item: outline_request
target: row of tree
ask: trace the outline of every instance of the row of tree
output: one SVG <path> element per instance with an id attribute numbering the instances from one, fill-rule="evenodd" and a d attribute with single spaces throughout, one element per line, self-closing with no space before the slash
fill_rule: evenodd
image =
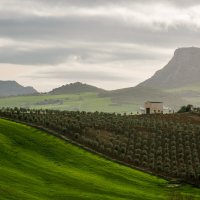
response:
<path id="1" fill-rule="evenodd" d="M 0 111 L 0 116 L 45 127 L 56 131 L 61 134 L 65 135 L 72 140 L 80 143 L 97 151 L 105 154 L 111 157 L 158 174 L 181 179 L 188 182 L 198 185 L 200 185 L 200 123 L 182 114 L 158 115 L 148 115 L 132 116 L 99 112 L 90 113 L 82 112 L 76 112 L 52 110 L 33 110 L 21 108 L 2 108 Z"/>

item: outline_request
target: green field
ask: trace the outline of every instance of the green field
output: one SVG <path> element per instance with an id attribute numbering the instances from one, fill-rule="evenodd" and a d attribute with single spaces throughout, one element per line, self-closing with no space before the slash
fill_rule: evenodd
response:
<path id="1" fill-rule="evenodd" d="M 27 96 L 23 96 L 0 98 L 0 107 L 20 107 L 40 109 L 40 108 L 47 109 L 54 109 L 65 110 L 78 111 L 76 110 L 92 112 L 98 111 L 107 112 L 116 112 L 121 113 L 128 112 L 128 113 L 132 112 L 136 113 L 139 109 L 141 105 L 133 104 L 117 104 L 112 102 L 110 98 L 106 97 L 102 98 L 97 95 L 99 94 L 93 93 L 82 93 L 81 94 L 77 94 L 55 95 L 45 95 Z M 61 102 L 52 102 L 56 100 Z M 45 101 L 47 102 L 45 105 Z"/>
<path id="2" fill-rule="evenodd" d="M 182 96 L 183 99 L 187 101 L 187 102 L 196 106 L 200 106 L 200 85 L 198 84 L 194 85 L 191 85 L 179 88 L 175 88 L 164 90 L 167 92 L 169 92 L 173 94 L 177 94 L 181 96 Z"/>
<path id="3" fill-rule="evenodd" d="M 49 135 L 46 133 L 24 125 L 0 119 L 0 199 L 3 200 L 44 200 L 48 199 L 57 200 L 81 200 L 85 199 L 98 200 L 102 200 L 149 199 L 200 199 L 200 190 L 187 185 L 176 188 L 170 188 L 167 181 L 145 173 L 117 164 L 85 151 L 64 141 Z"/>

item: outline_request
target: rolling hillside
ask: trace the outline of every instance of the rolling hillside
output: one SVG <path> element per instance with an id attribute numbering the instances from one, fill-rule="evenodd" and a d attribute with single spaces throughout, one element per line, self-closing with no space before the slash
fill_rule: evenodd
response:
<path id="1" fill-rule="evenodd" d="M 110 91 L 103 90 L 94 86 L 78 82 L 65 85 L 54 89 L 46 94 L 46 99 L 44 94 L 41 94 L 37 102 L 34 96 L 32 102 L 25 98 L 21 104 L 16 106 L 23 106 L 23 102 L 27 102 L 25 106 L 33 108 L 49 108 L 73 110 L 97 111 L 116 112 L 137 112 L 140 106 L 142 106 L 144 102 L 148 100 L 155 101 L 163 101 L 167 107 L 168 106 L 176 110 L 180 108 L 182 105 L 190 103 L 199 106 L 200 102 L 200 48 L 191 47 L 189 48 L 181 48 L 176 50 L 173 57 L 167 65 L 162 69 L 158 71 L 149 79 L 139 84 L 138 86 Z M 0 81 L 0 97 L 3 96 L 29 95 L 38 92 L 31 87 L 24 87 L 13 81 Z M 59 95 L 79 95 L 78 101 L 68 102 L 68 96 L 64 99 L 60 99 Z M 97 102 L 95 107 L 90 108 L 90 104 L 94 99 L 94 95 L 96 95 L 95 100 Z M 85 93 L 92 93 L 93 95 L 89 96 L 83 100 L 82 96 L 85 96 Z M 0 102 L 0 107 L 7 105 L 7 98 L 4 104 Z M 8 106 L 12 106 L 10 103 Z M 8 102 L 10 102 L 9 98 Z"/>
<path id="2" fill-rule="evenodd" d="M 69 139 L 84 146 L 109 157 L 143 170 L 146 172 L 150 172 L 156 175 L 161 175 L 170 179 L 174 178 L 182 182 L 193 184 L 200 187 L 200 118 L 197 113 L 157 115 L 122 115 L 114 113 L 109 113 L 97 112 L 93 113 L 51 110 L 33 110 L 21 108 L 5 108 L 0 110 L 0 116 L 19 121 L 33 124 L 37 127 L 42 127 L 47 130 L 56 132 L 59 137 L 64 137 Z"/>
<path id="3" fill-rule="evenodd" d="M 160 91 L 156 89 L 150 89 L 146 88 L 138 90 L 137 88 L 129 88 L 125 89 L 108 92 L 104 92 L 99 94 L 97 93 L 89 93 L 71 94 L 51 95 L 47 94 L 39 95 L 33 95 L 12 97 L 0 98 L 0 107 L 15 107 L 32 108 L 41 109 L 39 108 L 48 109 L 54 109 L 65 110 L 78 111 L 76 110 L 91 112 L 100 111 L 104 112 L 131 113 L 136 113 L 146 100 L 154 100 L 159 101 L 161 100 L 165 102 L 165 105 L 170 105 L 171 108 L 175 108 L 179 109 L 179 105 L 180 106 L 187 104 L 187 102 L 176 96 L 165 92 Z"/>
<path id="4" fill-rule="evenodd" d="M 134 113 L 138 112 L 141 106 L 143 106 L 144 102 L 148 100 L 155 101 L 163 101 L 166 106 L 170 106 L 172 109 L 177 110 L 183 105 L 188 103 L 186 99 L 184 100 L 178 95 L 169 93 L 168 91 L 162 91 L 161 89 L 157 89 L 143 86 L 140 86 L 109 91 L 104 90 L 93 86 L 77 82 L 63 86 L 59 88 L 54 89 L 50 92 L 45 94 L 30 95 L 24 96 L 4 97 L 0 98 L 0 107 L 14 107 L 35 108 L 69 110 L 77 111 L 77 110 L 90 112 L 101 111 L 103 112 Z"/>
<path id="5" fill-rule="evenodd" d="M 1 199 L 6 200 L 46 200 L 50 199 L 55 200 L 67 199 L 72 200 L 82 200 L 86 199 L 97 200 L 108 200 L 143 199 L 141 200 L 150 199 L 154 200 L 161 199 L 200 199 L 200 190 L 187 185 L 176 188 L 171 187 L 167 181 L 129 168 L 109 161 L 85 151 L 53 136 L 51 136 L 43 132 L 27 126 L 0 119 L 0 189 Z"/>
<path id="6" fill-rule="evenodd" d="M 15 81 L 0 81 L 0 97 L 5 96 L 12 96 L 23 95 L 27 95 L 37 93 L 37 91 L 32 87 L 25 87 L 19 84 Z"/>
<path id="7" fill-rule="evenodd" d="M 130 104 L 119 104 L 113 103 L 111 99 L 108 97 L 99 97 L 97 93 L 82 93 L 80 94 L 75 94 L 53 95 L 47 95 L 49 94 L 30 96 L 20 96 L 14 97 L 0 98 L 0 107 L 15 107 L 32 108 L 41 109 L 39 108 L 48 109 L 54 109 L 65 110 L 78 111 L 76 110 L 92 112 L 98 111 L 109 112 L 116 112 L 121 113 L 128 112 L 126 113 L 135 112 L 139 109 L 139 106 L 133 102 Z"/>
<path id="8" fill-rule="evenodd" d="M 99 93 L 105 91 L 105 90 L 98 88 L 97 87 L 86 84 L 81 83 L 79 82 L 75 82 L 77 83 L 73 83 L 65 85 L 64 85 L 58 88 L 56 88 L 49 92 L 49 94 L 57 94 L 55 95 L 62 94 L 71 94 L 84 93 L 88 92 Z"/>
<path id="9" fill-rule="evenodd" d="M 162 101 L 167 105 L 174 109 L 175 109 L 182 105 L 186 104 L 186 100 L 181 99 L 181 97 L 177 95 L 169 93 L 170 92 L 165 92 L 160 89 L 153 88 L 144 86 L 136 86 L 136 87 L 120 89 L 111 91 L 109 92 L 102 93 L 98 96 L 103 97 L 111 98 L 112 101 L 118 104 L 135 104 L 139 107 L 141 104 L 142 106 L 144 102 L 148 100 L 155 101 Z"/>
<path id="10" fill-rule="evenodd" d="M 119 89 L 111 91 L 104 90 L 93 86 L 78 82 L 76 83 L 72 83 L 52 90 L 49 94 L 54 95 L 67 95 L 65 94 L 71 95 L 75 95 L 79 94 L 80 95 L 86 93 L 96 93 L 100 99 L 110 99 L 110 103 L 109 107 L 113 107 L 113 109 L 104 110 L 106 109 L 99 110 L 99 106 L 100 107 L 104 108 L 100 104 L 96 106 L 96 110 L 99 111 L 118 112 L 118 110 L 124 110 L 123 112 L 134 112 L 138 111 L 140 106 L 143 106 L 143 103 L 148 100 L 157 101 L 161 101 L 165 102 L 165 105 L 167 105 L 176 110 L 177 109 L 181 106 L 188 103 L 186 102 L 188 101 L 181 99 L 180 95 L 172 94 L 169 92 L 158 89 L 151 87 L 141 86 Z M 132 109 L 134 105 L 136 109 Z M 125 110 L 125 107 L 129 109 Z M 91 111 L 86 109 L 85 111 Z"/>

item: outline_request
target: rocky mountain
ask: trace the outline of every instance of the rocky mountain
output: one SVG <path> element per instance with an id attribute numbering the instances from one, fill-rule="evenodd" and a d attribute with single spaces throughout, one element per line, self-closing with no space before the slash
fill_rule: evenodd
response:
<path id="1" fill-rule="evenodd" d="M 52 90 L 51 92 L 50 90 L 50 94 L 57 94 L 55 95 L 62 94 L 74 94 L 87 92 L 100 93 L 105 91 L 105 90 L 98 88 L 97 87 L 86 84 L 80 83 L 81 82 L 77 82 L 75 83 L 71 83 Z"/>
<path id="2" fill-rule="evenodd" d="M 26 95 L 38 93 L 33 87 L 25 87 L 19 84 L 15 81 L 0 81 L 0 97 L 9 96 L 11 96 Z"/>
<path id="3" fill-rule="evenodd" d="M 180 48 L 176 50 L 173 57 L 166 66 L 162 69 L 158 71 L 149 79 L 138 85 L 143 86 L 144 86 L 156 88 L 169 89 L 173 88 L 194 87 L 200 86 L 200 48 L 192 47 L 188 47 L 190 48 Z"/>

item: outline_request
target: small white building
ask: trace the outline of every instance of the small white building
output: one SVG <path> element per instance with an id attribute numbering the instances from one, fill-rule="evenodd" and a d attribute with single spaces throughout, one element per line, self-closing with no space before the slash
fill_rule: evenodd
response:
<path id="1" fill-rule="evenodd" d="M 171 108 L 169 107 L 165 107 L 163 103 L 164 102 L 148 101 L 144 103 L 144 107 L 140 107 L 140 110 L 141 114 L 154 114 L 159 113 L 157 114 L 162 113 L 171 113 Z"/>
<path id="2" fill-rule="evenodd" d="M 148 101 L 144 103 L 145 114 L 150 114 L 163 113 L 163 102 Z"/>

